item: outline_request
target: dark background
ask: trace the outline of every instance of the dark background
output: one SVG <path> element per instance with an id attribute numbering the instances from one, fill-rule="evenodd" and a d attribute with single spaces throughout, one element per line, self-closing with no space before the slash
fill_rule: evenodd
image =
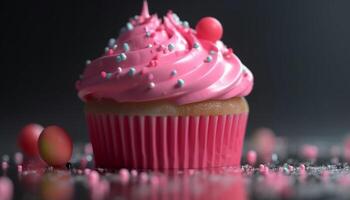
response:
<path id="1" fill-rule="evenodd" d="M 349 120 L 350 116 L 348 104 L 350 100 L 349 84 L 350 64 L 350 28 L 349 24 L 350 14 L 350 1 L 346 0 L 282 0 L 178 0 L 174 1 L 156 0 L 149 0 L 150 12 L 163 16 L 169 8 L 179 15 L 181 19 L 189 21 L 193 28 L 201 17 L 211 15 L 219 19 L 224 27 L 223 42 L 233 48 L 235 52 L 251 70 L 255 77 L 255 86 L 253 92 L 248 98 L 251 110 L 248 132 L 248 137 L 254 128 L 263 126 L 273 128 L 278 135 L 286 136 L 293 141 L 325 141 L 340 142 L 350 128 Z M 0 8 L 1 31 L 0 88 L 0 154 L 12 152 L 15 148 L 15 139 L 20 127 L 30 122 L 36 122 L 44 125 L 57 124 L 67 129 L 73 137 L 75 143 L 88 141 L 83 112 L 83 105 L 77 97 L 74 85 L 84 67 L 85 60 L 98 57 L 103 51 L 109 38 L 116 37 L 120 29 L 130 17 L 140 13 L 142 0 L 66 1 L 39 1 L 2 1 Z"/>

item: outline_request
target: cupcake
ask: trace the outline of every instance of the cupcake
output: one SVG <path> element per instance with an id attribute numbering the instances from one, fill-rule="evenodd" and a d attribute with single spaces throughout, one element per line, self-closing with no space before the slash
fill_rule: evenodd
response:
<path id="1" fill-rule="evenodd" d="M 249 110 L 248 105 L 244 97 L 251 92 L 253 84 L 253 77 L 250 71 L 243 65 L 230 48 L 226 47 L 220 40 L 223 31 L 221 25 L 216 19 L 209 17 L 201 19 L 197 25 L 196 30 L 192 29 L 186 21 L 181 21 L 179 17 L 170 10 L 162 20 L 155 15 L 149 15 L 147 2 L 145 0 L 141 14 L 130 19 L 117 38 L 110 39 L 103 55 L 92 61 L 88 61 L 85 69 L 80 79 L 76 84 L 78 95 L 85 104 L 85 110 L 89 133 L 94 153 L 96 167 L 115 169 L 121 168 L 138 169 L 204 169 L 216 167 L 236 166 L 240 164 L 241 154 Z"/>

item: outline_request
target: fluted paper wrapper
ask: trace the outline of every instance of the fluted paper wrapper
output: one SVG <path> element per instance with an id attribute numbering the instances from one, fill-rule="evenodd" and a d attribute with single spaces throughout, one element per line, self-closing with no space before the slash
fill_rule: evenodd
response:
<path id="1" fill-rule="evenodd" d="M 240 164 L 243 142 L 248 115 L 248 113 L 235 114 L 229 115 L 205 116 L 123 116 L 115 114 L 86 113 L 89 131 L 90 139 L 93 148 L 96 167 L 115 169 L 121 168 L 138 169 L 202 169 L 218 167 L 237 166 Z"/>

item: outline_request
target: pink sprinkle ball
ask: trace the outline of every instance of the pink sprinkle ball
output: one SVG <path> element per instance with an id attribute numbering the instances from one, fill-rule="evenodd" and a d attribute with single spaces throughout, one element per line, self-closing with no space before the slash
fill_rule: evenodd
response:
<path id="1" fill-rule="evenodd" d="M 273 153 L 276 149 L 276 138 L 275 134 L 272 129 L 266 128 L 260 128 L 256 130 L 255 129 L 253 136 L 251 145 L 253 146 L 251 148 L 256 150 L 259 157 L 264 163 L 268 163 L 271 162 Z"/>
<path id="2" fill-rule="evenodd" d="M 147 173 L 145 172 L 141 172 L 140 175 L 140 181 L 144 183 L 148 181 L 149 178 Z"/>
<path id="3" fill-rule="evenodd" d="M 20 174 L 23 170 L 23 166 L 22 165 L 19 165 L 17 166 L 17 170 Z"/>
<path id="4" fill-rule="evenodd" d="M 106 78 L 107 77 L 107 73 L 104 71 L 103 70 L 100 74 L 102 78 Z"/>
<path id="5" fill-rule="evenodd" d="M 317 146 L 311 145 L 306 144 L 305 146 L 304 144 L 301 150 L 301 155 L 305 158 L 309 160 L 314 161 L 317 159 L 318 154 L 318 150 Z"/>
<path id="6" fill-rule="evenodd" d="M 154 186 L 158 186 L 160 183 L 161 182 L 159 177 L 157 176 L 152 176 L 150 180 L 151 184 Z"/>
<path id="7" fill-rule="evenodd" d="M 90 185 L 90 186 L 94 186 L 95 185 L 99 182 L 100 178 L 100 176 L 98 172 L 94 170 L 88 173 L 88 181 Z"/>
<path id="8" fill-rule="evenodd" d="M 45 128 L 39 138 L 38 142 L 40 155 L 41 157 L 48 165 L 56 167 L 62 167 L 71 159 L 73 147 L 72 140 L 64 129 L 58 126 L 53 125 Z"/>
<path id="9" fill-rule="evenodd" d="M 129 181 L 130 175 L 128 170 L 126 169 L 121 169 L 119 172 L 119 174 L 121 182 L 125 183 Z"/>
<path id="10" fill-rule="evenodd" d="M 251 150 L 247 152 L 247 160 L 248 164 L 253 166 L 253 164 L 254 166 L 257 160 L 257 153 L 253 150 Z"/>
<path id="11" fill-rule="evenodd" d="M 108 55 L 113 55 L 114 52 L 113 49 L 109 49 L 108 51 Z"/>
<path id="12" fill-rule="evenodd" d="M 43 129 L 43 128 L 41 125 L 33 123 L 29 124 L 28 124 L 22 128 L 19 134 L 17 143 L 23 153 L 28 156 L 33 157 L 39 156 L 39 152 L 37 143 L 40 135 Z"/>
<path id="13" fill-rule="evenodd" d="M 223 28 L 221 24 L 216 18 L 210 17 L 204 17 L 197 23 L 196 28 L 198 38 L 205 39 L 203 40 L 208 40 L 214 42 L 220 40 L 223 34 Z"/>
<path id="14" fill-rule="evenodd" d="M 327 170 L 325 170 L 321 172 L 321 177 L 322 181 L 327 182 L 328 181 L 330 176 L 330 172 Z"/>
<path id="15" fill-rule="evenodd" d="M 0 177 L 0 200 L 11 200 L 13 196 L 13 184 L 11 180 L 9 178 L 5 177 Z"/>
<path id="16" fill-rule="evenodd" d="M 288 169 L 290 172 L 294 171 L 294 168 L 291 164 L 290 166 L 289 164 Z"/>
<path id="17" fill-rule="evenodd" d="M 87 169 L 84 169 L 84 173 L 85 175 L 89 175 L 91 171 L 89 168 L 85 168 Z"/>
<path id="18" fill-rule="evenodd" d="M 267 175 L 269 171 L 269 168 L 266 166 L 262 164 L 260 164 L 259 167 L 259 172 L 263 175 Z"/>
<path id="19" fill-rule="evenodd" d="M 133 169 L 134 170 L 131 170 L 130 174 L 132 175 L 130 176 L 136 177 L 138 174 L 137 170 Z"/>

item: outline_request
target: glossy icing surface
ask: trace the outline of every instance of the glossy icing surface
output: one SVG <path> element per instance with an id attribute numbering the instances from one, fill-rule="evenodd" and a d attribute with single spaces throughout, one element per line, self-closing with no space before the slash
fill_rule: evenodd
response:
<path id="1" fill-rule="evenodd" d="M 198 38 L 196 31 L 189 27 L 188 23 L 180 21 L 177 15 L 169 11 L 162 21 L 155 15 L 149 15 L 147 3 L 144 1 L 144 6 L 140 15 L 132 18 L 122 30 L 117 39 L 110 39 L 104 55 L 88 63 L 80 80 L 76 82 L 79 97 L 84 101 L 91 99 L 111 99 L 117 102 L 141 102 L 159 100 L 166 100 L 180 105 L 208 100 L 218 100 L 246 96 L 251 92 L 253 85 L 253 77 L 251 73 L 241 62 L 236 55 L 219 40 L 215 42 Z"/>

